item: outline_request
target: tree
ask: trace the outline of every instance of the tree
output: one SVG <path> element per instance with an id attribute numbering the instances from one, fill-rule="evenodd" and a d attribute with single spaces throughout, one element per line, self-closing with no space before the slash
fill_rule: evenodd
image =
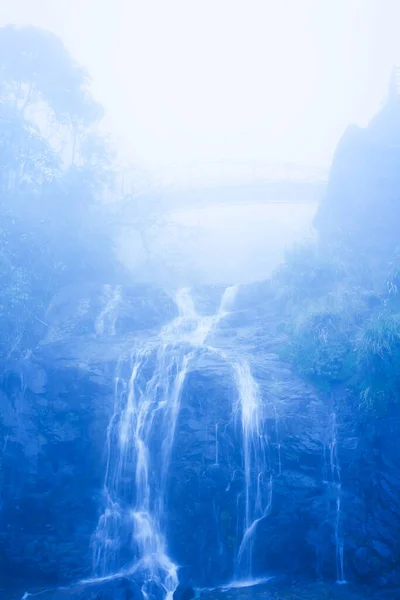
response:
<path id="1" fill-rule="evenodd" d="M 33 27 L 18 28 L 11 25 L 0 29 L 0 61 L 1 99 L 14 105 L 23 113 L 32 105 L 45 103 L 52 112 L 56 122 L 68 125 L 74 124 L 86 127 L 98 121 L 102 114 L 101 106 L 93 100 L 88 90 L 89 78 L 87 72 L 73 61 L 62 42 L 52 33 Z"/>
<path id="2" fill-rule="evenodd" d="M 111 240 L 98 199 L 112 190 L 115 180 L 112 158 L 105 139 L 96 132 L 95 125 L 102 113 L 100 106 L 91 98 L 88 89 L 89 79 L 86 72 L 74 62 L 58 38 L 40 29 L 8 26 L 0 29 L 0 325 L 3 346 L 0 350 L 0 356 L 21 350 L 34 321 L 41 320 L 50 298 L 64 285 L 90 279 L 108 279 L 111 270 L 116 269 Z"/>

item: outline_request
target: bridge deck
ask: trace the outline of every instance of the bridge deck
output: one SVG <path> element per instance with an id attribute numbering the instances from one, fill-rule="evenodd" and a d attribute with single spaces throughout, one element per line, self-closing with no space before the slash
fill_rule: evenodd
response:
<path id="1" fill-rule="evenodd" d="M 164 206 L 174 209 L 196 208 L 214 205 L 229 204 L 251 204 L 274 203 L 312 203 L 321 201 L 326 188 L 326 182 L 290 181 L 273 181 L 261 183 L 255 183 L 232 185 L 212 185 L 183 188 L 162 188 L 157 191 L 140 194 L 142 198 L 148 197 L 153 200 L 158 198 Z"/>

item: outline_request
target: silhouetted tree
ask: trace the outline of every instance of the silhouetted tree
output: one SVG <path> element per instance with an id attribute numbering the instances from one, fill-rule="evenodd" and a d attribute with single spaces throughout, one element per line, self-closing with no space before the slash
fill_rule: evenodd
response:
<path id="1" fill-rule="evenodd" d="M 97 132 L 95 126 L 102 113 L 101 108 L 92 98 L 88 90 L 88 74 L 74 62 L 61 42 L 56 36 L 40 29 L 8 26 L 0 29 L 0 327 L 0 356 L 16 351 L 32 320 L 40 319 L 51 296 L 63 285 L 94 279 L 107 280 L 116 265 L 112 249 L 111 238 L 99 199 L 112 192 L 115 177 L 111 155 L 106 142 Z"/>

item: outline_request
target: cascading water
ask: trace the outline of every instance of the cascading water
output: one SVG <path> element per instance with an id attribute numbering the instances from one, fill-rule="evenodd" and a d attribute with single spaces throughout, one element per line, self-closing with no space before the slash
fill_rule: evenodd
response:
<path id="1" fill-rule="evenodd" d="M 218 423 L 216 423 L 215 426 L 215 466 L 219 466 L 219 448 L 218 429 Z"/>
<path id="2" fill-rule="evenodd" d="M 96 577 L 114 577 L 123 574 L 133 576 L 140 582 L 144 599 L 156 594 L 158 588 L 167 599 L 171 599 L 178 584 L 177 567 L 168 555 L 165 534 L 165 500 L 167 477 L 183 385 L 190 362 L 217 324 L 227 313 L 236 293 L 236 287 L 228 287 L 223 296 L 216 315 L 203 317 L 196 314 L 192 298 L 188 289 L 181 290 L 175 295 L 179 316 L 163 328 L 156 340 L 151 340 L 132 352 L 129 380 L 123 377 L 124 361 L 120 362 L 115 388 L 114 411 L 108 427 L 107 438 L 107 462 L 104 486 L 105 508 L 93 538 L 93 569 Z"/>
<path id="3" fill-rule="evenodd" d="M 235 579 L 252 579 L 252 556 L 257 526 L 261 520 L 268 516 L 272 503 L 273 477 L 268 465 L 269 444 L 264 429 L 263 405 L 259 388 L 252 374 L 248 362 L 240 361 L 233 364 L 238 396 L 238 400 L 235 408 L 236 413 L 240 413 L 242 433 L 244 476 L 244 512 L 241 542 L 236 556 L 235 573 Z"/>
<path id="4" fill-rule="evenodd" d="M 95 322 L 95 330 L 97 335 L 103 335 L 105 332 L 114 336 L 116 332 L 115 327 L 118 313 L 118 308 L 121 298 L 121 286 L 112 287 L 108 284 L 104 285 L 105 301 L 106 299 L 105 305 Z"/>
<path id="5" fill-rule="evenodd" d="M 332 412 L 330 419 L 330 428 L 329 457 L 330 485 L 335 497 L 334 520 L 335 550 L 336 573 L 337 583 L 342 584 L 346 583 L 344 572 L 344 542 L 341 530 L 341 479 L 340 466 L 337 453 L 337 426 L 336 413 Z"/>

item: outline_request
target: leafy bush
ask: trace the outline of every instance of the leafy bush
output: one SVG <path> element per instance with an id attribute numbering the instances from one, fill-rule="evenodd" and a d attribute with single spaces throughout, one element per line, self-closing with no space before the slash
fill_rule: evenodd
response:
<path id="1" fill-rule="evenodd" d="M 301 375 L 310 379 L 323 390 L 339 384 L 344 384 L 358 394 L 363 406 L 380 410 L 400 400 L 400 274 L 399 263 L 395 257 L 386 278 L 381 276 L 381 283 L 375 288 L 365 288 L 366 274 L 354 261 L 347 265 L 346 253 L 337 248 L 333 255 L 326 248 L 323 253 L 315 245 L 294 248 L 288 255 L 286 262 L 276 275 L 277 296 L 283 303 L 284 331 L 287 337 L 281 353 Z M 370 279 L 378 279 L 377 274 L 373 274 Z"/>
<path id="2" fill-rule="evenodd" d="M 399 402 L 400 396 L 400 314 L 391 314 L 386 312 L 372 316 L 368 324 L 363 330 L 356 343 L 357 363 L 360 376 L 361 396 L 362 402 L 370 406 L 375 406 L 379 403 L 384 406 L 391 402 Z"/>
<path id="3" fill-rule="evenodd" d="M 51 297 L 64 285 L 90 280 L 107 280 L 117 267 L 113 252 L 110 232 L 102 215 L 99 199 L 104 196 L 105 189 L 111 190 L 115 174 L 106 158 L 109 154 L 106 142 L 96 135 L 93 126 L 101 114 L 101 109 L 88 93 L 86 72 L 75 64 L 58 38 L 39 29 L 8 27 L 0 28 L 1 73 L 0 91 L 0 357 L 6 358 L 15 353 L 22 352 L 33 342 L 38 323 L 43 323 L 44 314 Z"/>
<path id="4" fill-rule="evenodd" d="M 336 252 L 322 252 L 316 243 L 308 243 L 296 245 L 286 253 L 285 261 L 275 275 L 274 281 L 278 295 L 291 306 L 310 301 L 329 293 L 345 274 L 345 266 Z"/>
<path id="5" fill-rule="evenodd" d="M 295 367 L 300 374 L 314 380 L 323 388 L 328 388 L 334 384 L 344 380 L 349 376 L 353 362 L 353 350 L 350 338 L 350 325 L 339 312 L 324 310 L 312 310 L 304 314 L 300 315 L 297 322 L 290 333 L 284 354 Z"/>

